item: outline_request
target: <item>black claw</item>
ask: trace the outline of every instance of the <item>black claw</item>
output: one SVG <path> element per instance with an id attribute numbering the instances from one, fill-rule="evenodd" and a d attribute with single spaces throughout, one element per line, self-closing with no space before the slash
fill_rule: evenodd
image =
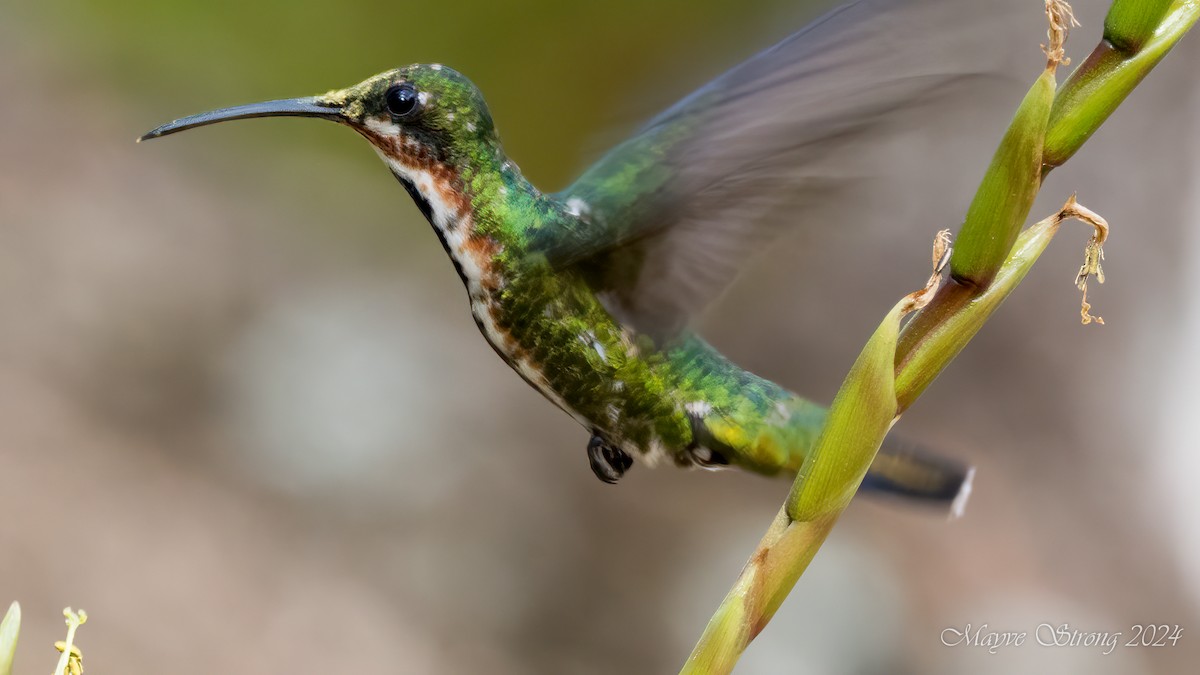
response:
<path id="1" fill-rule="evenodd" d="M 613 445 L 600 434 L 594 432 L 587 446 L 588 459 L 593 473 L 602 481 L 609 484 L 615 484 L 632 465 L 633 461 L 632 457 L 620 448 Z"/>
<path id="2" fill-rule="evenodd" d="M 723 455 L 701 445 L 691 445 L 686 450 L 693 464 L 705 469 L 712 470 L 727 468 L 729 464 L 729 460 Z"/>

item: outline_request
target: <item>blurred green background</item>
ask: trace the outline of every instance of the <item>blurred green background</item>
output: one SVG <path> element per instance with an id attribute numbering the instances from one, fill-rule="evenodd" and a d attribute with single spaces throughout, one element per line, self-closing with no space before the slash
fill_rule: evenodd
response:
<path id="1" fill-rule="evenodd" d="M 26 620 L 16 672 L 31 672 L 49 660 L 62 606 L 86 607 L 92 619 L 79 633 L 89 672 L 325 672 L 652 673 L 677 669 L 786 493 L 787 483 L 737 474 L 635 469 L 618 488 L 600 485 L 586 468 L 586 433 L 515 378 L 478 337 L 451 266 L 415 208 L 361 140 L 334 126 L 294 120 L 242 122 L 137 147 L 131 140 L 162 121 L 218 106 L 326 91 L 407 62 L 442 62 L 468 74 L 485 93 L 509 154 L 541 189 L 556 190 L 640 122 L 734 63 L 797 29 L 826 2 L 746 2 L 42 2 L 0 1 L 0 568 L 0 602 L 21 599 Z M 1072 162 L 1052 176 L 1034 213 L 1048 214 L 1072 192 L 1114 224 L 1107 283 L 1090 296 L 1108 327 L 1080 328 L 1072 279 L 1084 236 L 1067 229 L 1008 305 L 904 420 L 900 431 L 980 464 L 975 497 L 966 519 L 947 525 L 940 515 L 889 502 L 857 501 L 770 628 L 749 649 L 739 673 L 1184 673 L 1200 654 L 1188 635 L 1200 613 L 1200 561 L 1193 424 L 1200 308 L 1188 290 L 1196 271 L 1197 41 L 1191 35 Z M 1040 70 L 1041 3 L 1011 1 L 1018 25 L 981 31 L 981 43 L 1007 45 L 1007 71 L 987 97 L 949 107 L 879 153 L 881 179 L 759 260 L 705 322 L 705 334 L 741 364 L 824 401 L 893 299 L 922 282 L 932 232 L 957 223 L 1025 83 Z M 1185 640 L 1165 649 L 969 649 L 942 646 L 942 629 L 968 624 L 1032 631 L 1040 622 L 1128 634 L 1132 623 L 1183 624 Z M 1080 60 L 1095 43 L 1106 2 L 1081 2 L 1068 54 Z"/>

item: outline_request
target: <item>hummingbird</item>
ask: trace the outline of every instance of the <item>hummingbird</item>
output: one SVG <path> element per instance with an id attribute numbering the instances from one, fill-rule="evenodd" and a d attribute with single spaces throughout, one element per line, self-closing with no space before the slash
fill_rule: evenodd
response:
<path id="1" fill-rule="evenodd" d="M 224 108 L 171 121 L 143 135 L 139 142 L 233 119 L 288 116 L 324 119 L 353 129 L 370 144 L 428 221 L 465 286 L 472 317 L 486 341 L 514 372 L 587 430 L 586 456 L 593 473 L 605 483 L 616 483 L 634 462 L 708 468 L 734 467 L 766 475 L 795 475 L 821 431 L 827 409 L 732 363 L 694 331 L 692 319 L 728 286 L 744 263 L 781 233 L 805 220 L 796 195 L 829 192 L 848 179 L 824 171 L 830 159 L 844 156 L 899 109 L 916 107 L 964 73 L 930 37 L 952 0 L 861 0 L 834 10 L 719 77 L 658 115 L 559 192 L 545 194 L 529 182 L 505 151 L 482 93 L 466 76 L 441 64 L 419 64 L 393 69 L 325 94 Z M 888 437 L 861 488 L 946 504 L 966 494 L 972 470 L 963 463 Z"/>

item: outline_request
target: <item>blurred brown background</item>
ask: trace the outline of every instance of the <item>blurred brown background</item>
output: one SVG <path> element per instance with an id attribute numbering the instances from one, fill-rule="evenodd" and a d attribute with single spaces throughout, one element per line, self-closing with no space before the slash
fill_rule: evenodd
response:
<path id="1" fill-rule="evenodd" d="M 510 373 L 477 336 L 453 270 L 416 210 L 362 141 L 336 126 L 291 120 L 239 123 L 136 147 L 135 136 L 172 117 L 229 104 L 325 91 L 407 61 L 443 62 L 464 71 L 485 91 L 510 154 L 543 189 L 557 189 L 640 121 L 730 65 L 798 28 L 818 7 L 795 2 L 284 2 L 0 2 L 0 603 L 20 599 L 26 614 L 16 672 L 32 674 L 52 662 L 62 606 L 85 607 L 93 619 L 79 634 L 89 673 L 355 672 L 674 673 L 784 497 L 788 483 L 739 474 L 634 469 L 616 489 L 599 483 L 586 468 L 584 432 Z M 1113 224 L 1106 284 L 1090 294 L 1107 327 L 1080 327 L 1072 280 L 1086 234 L 1068 226 L 1008 304 L 904 419 L 900 431 L 979 463 L 975 494 L 965 519 L 949 524 L 938 514 L 887 502 L 857 500 L 775 620 L 744 657 L 739 673 L 1185 673 L 1200 655 L 1200 513 L 1194 433 L 1200 309 L 1197 297 L 1198 37 L 1192 34 L 1044 190 L 1034 214 L 1048 215 L 1072 192 Z M 1011 51 L 1009 75 L 986 99 L 963 102 L 879 154 L 884 181 L 840 217 L 821 218 L 757 264 L 706 320 L 706 334 L 739 363 L 825 402 L 893 299 L 922 283 L 932 232 L 958 223 L 1005 122 L 1040 65 L 1040 1 L 1010 1 L 1021 25 L 980 34 Z M 1183 640 L 1165 648 L 984 649 L 942 646 L 942 629 L 967 625 L 1033 632 L 1040 622 L 1130 635 L 1131 623 L 1181 624 Z M 1079 60 L 1094 46 L 1107 2 L 1081 2 L 1069 54 Z"/>

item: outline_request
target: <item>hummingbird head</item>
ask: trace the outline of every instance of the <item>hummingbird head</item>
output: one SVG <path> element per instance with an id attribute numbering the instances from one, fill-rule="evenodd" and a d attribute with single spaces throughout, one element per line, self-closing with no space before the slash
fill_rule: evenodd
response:
<path id="1" fill-rule="evenodd" d="M 363 135 L 390 165 L 416 170 L 440 168 L 462 171 L 495 154 L 498 142 L 490 112 L 479 90 L 465 77 L 452 69 L 436 64 L 418 64 L 382 73 L 354 86 L 315 97 L 322 104 L 339 110 L 340 120 Z"/>
<path id="2" fill-rule="evenodd" d="M 238 119 L 281 116 L 312 117 L 334 121 L 353 128 L 367 139 L 406 187 L 430 219 L 435 221 L 450 217 L 468 206 L 462 187 L 467 177 L 496 162 L 501 153 L 492 118 L 479 90 L 467 78 L 452 69 L 436 64 L 417 64 L 381 73 L 353 86 L 310 97 L 277 100 L 225 108 L 178 119 L 154 129 L 137 140 L 147 140 L 214 123 Z"/>

